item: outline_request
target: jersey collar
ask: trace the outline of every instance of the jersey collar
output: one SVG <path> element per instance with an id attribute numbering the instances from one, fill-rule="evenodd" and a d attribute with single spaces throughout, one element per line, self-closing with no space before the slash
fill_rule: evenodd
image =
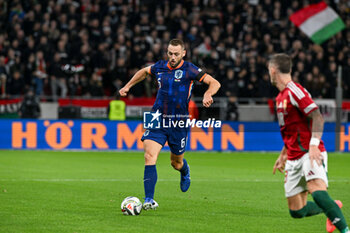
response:
<path id="1" fill-rule="evenodd" d="M 185 60 L 182 60 L 177 67 L 173 68 L 169 65 L 169 60 L 167 63 L 167 67 L 171 70 L 177 69 L 181 67 L 183 65 L 184 61 Z"/>

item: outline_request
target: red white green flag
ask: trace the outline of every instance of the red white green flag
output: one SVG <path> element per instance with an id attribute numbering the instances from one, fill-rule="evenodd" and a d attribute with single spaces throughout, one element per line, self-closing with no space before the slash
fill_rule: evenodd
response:
<path id="1" fill-rule="evenodd" d="M 312 4 L 296 12 L 290 16 L 290 20 L 302 31 L 316 44 L 320 44 L 327 40 L 335 34 L 345 28 L 345 24 L 344 23 L 337 13 L 324 2 L 320 2 L 315 4 Z"/>

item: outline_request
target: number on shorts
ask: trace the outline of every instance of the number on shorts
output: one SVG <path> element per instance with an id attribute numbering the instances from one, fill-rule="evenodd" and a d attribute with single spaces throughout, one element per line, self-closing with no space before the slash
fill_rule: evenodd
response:
<path id="1" fill-rule="evenodd" d="M 186 144 L 186 138 L 182 138 L 181 141 L 181 148 L 184 148 Z"/>

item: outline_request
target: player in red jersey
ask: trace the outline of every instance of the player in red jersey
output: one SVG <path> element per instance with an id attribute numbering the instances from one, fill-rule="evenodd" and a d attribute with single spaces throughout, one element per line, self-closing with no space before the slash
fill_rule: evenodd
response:
<path id="1" fill-rule="evenodd" d="M 276 161 L 273 168 L 273 174 L 278 170 L 283 173 L 285 170 L 285 194 L 287 198 L 290 213 L 293 218 L 301 218 L 318 214 L 323 212 L 328 217 L 327 222 L 327 232 L 333 232 L 337 227 L 341 233 L 348 233 L 350 232 L 344 217 L 340 209 L 342 205 L 340 201 L 333 201 L 328 194 L 327 189 L 328 185 L 327 170 L 327 153 L 321 139 L 323 131 L 324 120 L 318 108 L 305 88 L 291 80 L 292 59 L 286 54 L 274 54 L 268 62 L 268 67 L 271 83 L 279 89 L 280 93 L 276 98 L 277 114 L 284 145 L 279 157 Z M 308 192 L 311 194 L 315 202 L 307 201 Z"/>

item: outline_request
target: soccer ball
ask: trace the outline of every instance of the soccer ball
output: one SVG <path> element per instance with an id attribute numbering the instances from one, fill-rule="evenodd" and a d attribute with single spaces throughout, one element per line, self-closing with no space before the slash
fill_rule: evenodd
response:
<path id="1" fill-rule="evenodd" d="M 136 197 L 129 196 L 124 199 L 121 204 L 121 211 L 122 211 L 124 215 L 139 215 L 141 212 L 142 208 L 142 204 L 140 200 Z"/>

